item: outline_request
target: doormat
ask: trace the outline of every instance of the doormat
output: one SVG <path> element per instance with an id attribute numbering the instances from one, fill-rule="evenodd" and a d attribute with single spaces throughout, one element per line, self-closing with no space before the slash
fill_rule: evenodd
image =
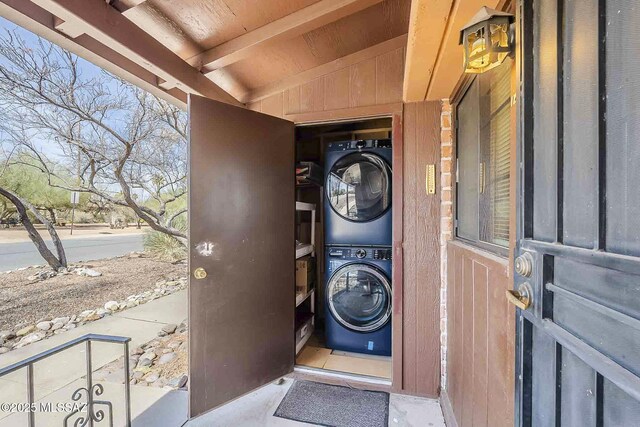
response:
<path id="1" fill-rule="evenodd" d="M 296 380 L 291 387 L 275 412 L 274 416 L 291 420 L 331 427 L 387 427 L 389 415 L 389 394 L 385 392 L 367 391 L 345 387 L 300 380 Z"/>

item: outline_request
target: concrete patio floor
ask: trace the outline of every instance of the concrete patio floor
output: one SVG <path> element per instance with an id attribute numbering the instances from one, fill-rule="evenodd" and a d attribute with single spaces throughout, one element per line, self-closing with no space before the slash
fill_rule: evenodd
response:
<path id="1" fill-rule="evenodd" d="M 180 324 L 187 316 L 187 291 L 183 290 L 167 296 L 78 327 L 67 332 L 10 352 L 0 356 L 0 368 L 20 361 L 78 337 L 89 333 L 124 336 L 131 337 L 130 350 L 156 337 L 158 332 L 166 324 Z M 84 345 L 79 345 L 50 357 L 34 365 L 35 401 L 72 402 L 71 397 L 73 391 L 85 384 L 86 364 Z M 162 424 L 146 423 L 145 419 L 151 415 L 149 408 L 167 408 L 166 402 L 171 402 L 172 411 L 176 416 L 159 418 L 172 422 L 168 425 L 181 425 L 186 419 L 187 393 L 142 386 L 132 386 L 131 403 L 133 416 L 140 418 L 135 424 L 141 426 Z M 22 369 L 0 379 L 0 402 L 14 403 L 27 402 L 26 371 Z M 92 367 L 94 371 L 123 355 L 123 347 L 117 344 L 96 343 L 92 345 Z M 118 410 L 123 417 L 124 388 L 122 384 L 111 384 L 102 382 L 105 387 L 104 400 L 112 401 L 115 414 Z M 20 422 L 20 415 L 0 411 L 0 426 L 14 426 L 25 425 Z M 60 414 L 42 414 L 37 422 L 37 426 L 63 425 L 57 422 Z M 163 411 L 155 410 L 155 415 L 162 415 Z"/>
<path id="2" fill-rule="evenodd" d="M 169 390 L 155 387 L 131 386 L 131 414 L 133 427 L 180 427 L 187 421 L 188 403 L 188 392 L 180 390 Z M 104 393 L 96 399 L 110 402 L 112 406 L 113 426 L 125 426 L 124 385 L 102 381 L 100 382 L 104 387 Z M 85 379 L 80 379 L 40 399 L 38 403 L 50 403 L 54 405 L 60 402 L 72 402 L 71 396 L 75 390 L 86 385 Z M 70 413 L 66 412 L 35 412 L 35 423 L 37 427 L 64 426 L 64 418 Z M 28 426 L 26 413 L 14 413 L 0 420 L 0 427 Z M 96 405 L 95 410 L 107 410 L 105 405 Z M 107 422 L 95 423 L 96 426 L 109 425 L 107 416 Z M 78 416 L 71 418 L 69 425 L 73 425 Z"/>
<path id="3" fill-rule="evenodd" d="M 226 427 L 230 426 L 245 427 L 273 427 L 308 426 L 312 424 L 294 421 L 273 416 L 280 403 L 293 383 L 293 378 L 286 378 L 282 385 L 270 384 L 188 422 L 184 427 Z M 389 405 L 389 427 L 445 427 L 442 411 L 437 400 L 413 397 L 395 394 L 391 394 Z"/>
<path id="4" fill-rule="evenodd" d="M 197 418 L 187 422 L 188 392 L 141 386 L 131 386 L 131 402 L 133 427 L 199 427 L 220 426 L 257 427 L 303 426 L 310 424 L 274 417 L 273 414 L 294 381 L 288 377 L 282 385 L 270 384 Z M 131 349 L 154 338 L 163 325 L 171 323 L 178 324 L 187 317 L 186 290 L 174 294 L 76 328 L 68 332 L 0 356 L 0 367 L 6 366 L 88 333 L 131 336 L 132 340 L 130 344 Z M 34 371 L 36 402 L 72 402 L 71 397 L 74 391 L 86 385 L 85 372 L 85 349 L 82 345 L 58 354 L 37 364 Z M 443 416 L 438 401 L 434 400 L 391 394 L 389 408 L 389 426 L 418 427 L 445 427 Z M 26 402 L 26 372 L 17 371 L 0 380 L 0 402 Z M 98 398 L 112 403 L 114 426 L 124 425 L 124 386 L 118 383 L 101 381 L 105 393 Z M 93 369 L 96 370 L 123 355 L 122 346 L 113 344 L 97 343 L 92 346 Z M 36 413 L 36 426 L 62 425 L 67 412 L 50 413 Z M 0 427 L 26 426 L 26 414 L 11 414 L 0 411 Z"/>

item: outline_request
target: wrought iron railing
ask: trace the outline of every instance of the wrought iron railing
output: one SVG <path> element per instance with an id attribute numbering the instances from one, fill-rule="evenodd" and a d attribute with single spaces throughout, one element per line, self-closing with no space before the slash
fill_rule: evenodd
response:
<path id="1" fill-rule="evenodd" d="M 129 374 L 129 343 L 131 339 L 127 337 L 114 336 L 95 334 L 87 334 L 11 365 L 0 369 L 0 378 L 13 372 L 26 368 L 27 380 L 28 427 L 35 427 L 35 415 L 34 370 L 34 365 L 40 361 L 77 345 L 84 343 L 86 347 L 86 387 L 81 387 L 73 392 L 71 398 L 75 402 L 79 402 L 86 396 L 86 402 L 82 402 L 85 410 L 80 411 L 79 406 L 71 411 L 64 419 L 64 427 L 71 425 L 75 427 L 91 426 L 105 420 L 113 427 L 113 407 L 110 401 L 95 399 L 104 393 L 104 385 L 97 383 L 93 384 L 92 375 L 93 370 L 92 366 L 91 347 L 92 342 L 101 342 L 122 344 L 124 348 L 124 381 L 125 403 L 125 427 L 131 427 L 130 381 Z"/>

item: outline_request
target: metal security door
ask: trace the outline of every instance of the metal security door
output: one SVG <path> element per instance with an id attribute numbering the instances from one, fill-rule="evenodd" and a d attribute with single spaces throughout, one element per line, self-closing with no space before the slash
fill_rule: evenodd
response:
<path id="1" fill-rule="evenodd" d="M 190 362 L 190 416 L 193 417 L 250 391 L 292 371 L 294 362 L 295 204 L 294 123 L 193 95 L 189 99 L 190 155 L 189 187 L 190 241 L 190 269 L 192 273 L 189 290 Z"/>
<path id="2" fill-rule="evenodd" d="M 515 265 L 515 289 L 510 297 L 511 301 L 527 308 L 518 312 L 516 424 L 524 427 L 567 426 L 640 426 L 640 225 L 640 85 L 638 36 L 640 32 L 640 4 L 635 0 L 520 0 L 519 5 L 521 103 L 519 114 L 518 236 Z"/>

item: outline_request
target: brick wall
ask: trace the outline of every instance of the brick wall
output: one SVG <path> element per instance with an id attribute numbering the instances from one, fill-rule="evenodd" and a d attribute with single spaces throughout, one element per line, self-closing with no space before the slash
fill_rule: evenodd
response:
<path id="1" fill-rule="evenodd" d="M 440 243 L 441 247 L 440 274 L 441 281 L 440 288 L 440 328 L 441 350 L 441 387 L 446 390 L 447 358 L 447 242 L 453 238 L 453 196 L 452 183 L 454 176 L 453 133 L 451 107 L 448 99 L 443 99 L 442 103 L 441 120 L 441 163 L 440 167 L 441 173 L 440 179 L 441 187 L 441 206 L 440 210 L 441 224 Z"/>

